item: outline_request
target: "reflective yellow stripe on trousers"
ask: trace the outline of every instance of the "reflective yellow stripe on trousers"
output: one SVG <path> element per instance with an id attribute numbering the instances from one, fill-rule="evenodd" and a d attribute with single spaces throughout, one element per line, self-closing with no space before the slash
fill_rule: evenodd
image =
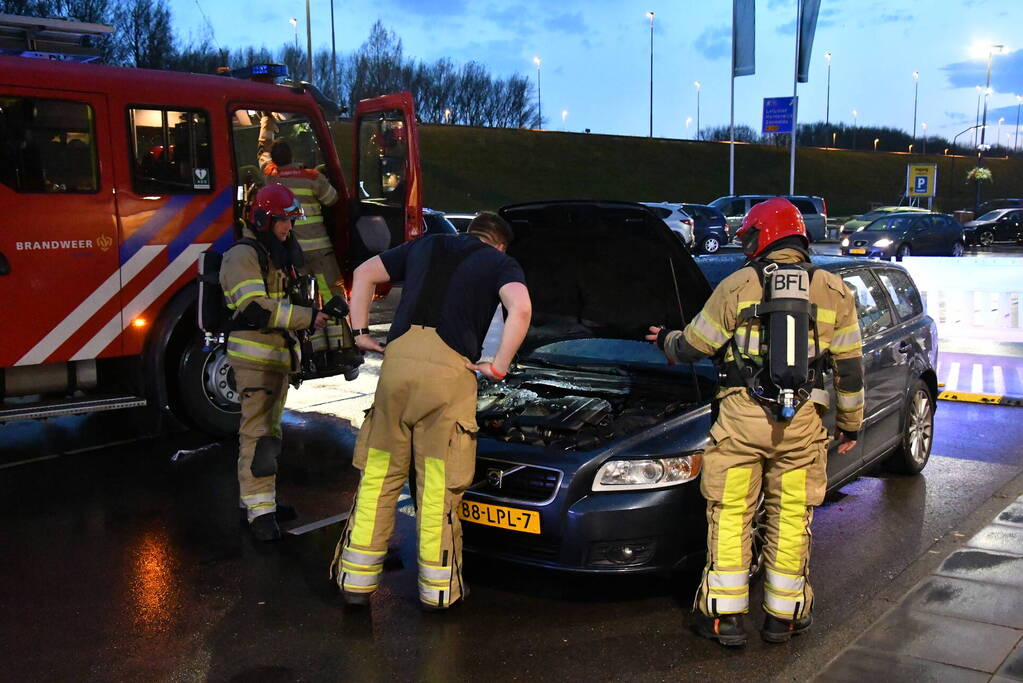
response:
<path id="1" fill-rule="evenodd" d="M 442 606 L 450 594 L 450 585 L 452 577 L 452 569 L 449 558 L 441 556 L 441 552 L 445 520 L 446 474 L 445 461 L 439 458 L 425 457 L 424 462 L 425 474 L 419 530 L 419 593 L 421 601 L 428 604 Z"/>
<path id="2" fill-rule="evenodd" d="M 342 580 L 342 589 L 351 592 L 372 592 L 377 587 L 386 551 L 372 550 L 374 531 L 382 487 L 390 465 L 390 453 L 381 449 L 369 448 L 366 465 L 359 485 L 352 529 L 347 546 L 343 549 L 341 566 Z"/>
<path id="3" fill-rule="evenodd" d="M 707 577 L 708 613 L 731 614 L 745 612 L 748 608 L 748 570 L 743 563 L 743 532 L 751 474 L 751 469 L 734 467 L 727 470 L 717 526 L 717 544 L 714 564 Z M 731 568 L 730 572 L 721 568 Z"/>

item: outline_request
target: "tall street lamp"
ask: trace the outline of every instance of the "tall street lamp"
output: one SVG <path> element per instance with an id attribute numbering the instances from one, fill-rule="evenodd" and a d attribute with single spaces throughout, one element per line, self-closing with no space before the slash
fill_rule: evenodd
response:
<path id="1" fill-rule="evenodd" d="M 854 118 L 853 137 L 852 149 L 855 151 L 856 149 L 856 139 L 858 127 L 858 110 L 852 109 L 852 114 Z"/>
<path id="2" fill-rule="evenodd" d="M 976 111 L 975 124 L 973 128 L 974 132 L 974 139 L 973 146 L 975 150 L 978 143 L 978 139 L 980 122 L 980 111 L 982 94 L 983 90 L 981 86 L 977 84 L 976 88 L 977 92 L 977 106 Z"/>
<path id="3" fill-rule="evenodd" d="M 541 61 L 540 57 L 537 56 L 532 59 L 536 66 L 537 74 L 537 104 L 538 108 L 537 123 L 537 129 L 542 129 L 542 113 L 541 102 L 540 77 Z"/>
<path id="4" fill-rule="evenodd" d="M 826 102 L 826 131 L 830 132 L 829 114 L 830 110 L 830 91 L 831 71 L 832 53 L 826 51 L 825 56 L 827 63 L 827 79 Z"/>
<path id="5" fill-rule="evenodd" d="M 925 156 L 927 152 L 926 143 L 927 145 L 927 130 L 928 124 L 925 122 L 921 122 L 921 127 L 923 131 L 922 136 L 922 143 L 923 147 L 922 152 Z"/>
<path id="6" fill-rule="evenodd" d="M 685 122 L 686 135 L 688 136 L 688 129 L 690 125 L 693 121 L 693 117 L 689 116 L 690 117 L 686 117 Z"/>
<path id="7" fill-rule="evenodd" d="M 873 142 L 874 153 L 878 151 L 878 145 L 880 140 L 879 138 L 875 138 Z"/>
<path id="8" fill-rule="evenodd" d="M 983 162 L 986 133 L 986 121 L 988 105 L 988 98 L 991 92 L 990 84 L 993 59 L 993 55 L 997 52 L 1001 52 L 1004 46 L 1000 44 L 981 44 L 978 46 L 974 46 L 973 52 L 975 56 L 986 52 L 987 58 L 987 66 L 983 112 L 981 123 L 980 136 L 980 143 L 978 147 L 978 167 L 983 166 Z M 975 181 L 976 186 L 975 201 L 975 214 L 979 207 L 981 189 L 979 177 Z"/>
<path id="9" fill-rule="evenodd" d="M 650 56 L 649 79 L 649 128 L 648 137 L 652 137 L 653 111 L 653 75 L 654 55 L 653 51 L 654 29 L 654 12 L 650 11 L 646 13 L 650 23 Z"/>
<path id="10" fill-rule="evenodd" d="M 914 104 L 913 129 L 912 138 L 915 143 L 916 137 L 917 115 L 919 76 L 919 72 L 915 70 L 912 74 L 914 79 Z"/>
<path id="11" fill-rule="evenodd" d="M 295 49 L 297 54 L 299 49 L 298 44 L 298 22 L 297 18 L 293 17 L 288 20 L 293 27 L 294 31 L 294 35 Z"/>
<path id="12" fill-rule="evenodd" d="M 1013 146 L 1014 151 L 1018 151 L 1018 142 L 1020 122 L 1020 106 L 1023 101 L 1023 96 L 1018 95 L 1016 96 L 1017 102 L 1017 112 L 1016 127 L 1015 138 Z"/>
<path id="13" fill-rule="evenodd" d="M 996 142 L 995 140 L 996 147 L 1000 139 L 1002 123 L 1005 121 L 1004 117 L 1000 117 L 998 120 L 997 125 Z"/>
<path id="14" fill-rule="evenodd" d="M 563 131 L 565 129 L 565 125 L 568 114 L 569 113 L 567 109 L 563 109 L 561 113 L 562 123 L 562 127 Z"/>
<path id="15" fill-rule="evenodd" d="M 307 32 L 307 78 L 310 83 L 313 82 L 313 70 L 312 63 L 313 59 L 312 52 L 311 29 L 311 19 L 310 0 L 306 0 L 305 4 L 306 8 Z"/>
<path id="16" fill-rule="evenodd" d="M 696 125 L 697 129 L 696 134 L 696 139 L 701 140 L 700 118 L 700 96 L 702 88 L 700 81 L 694 81 L 694 85 L 696 89 L 697 99 L 697 108 Z"/>
<path id="17" fill-rule="evenodd" d="M 452 113 L 450 108 L 446 108 L 444 111 L 444 123 L 447 124 L 450 122 L 451 113 Z"/>

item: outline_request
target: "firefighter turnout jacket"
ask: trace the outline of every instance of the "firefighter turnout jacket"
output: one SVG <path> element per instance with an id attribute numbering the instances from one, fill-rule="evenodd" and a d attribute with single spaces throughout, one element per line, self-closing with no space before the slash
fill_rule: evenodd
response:
<path id="1" fill-rule="evenodd" d="M 852 435 L 859 431 L 862 423 L 864 402 L 861 338 L 854 299 L 844 281 L 836 274 L 820 269 L 814 272 L 810 288 L 810 299 L 817 307 L 819 351 L 811 334 L 808 354 L 812 360 L 825 351 L 830 355 L 837 398 L 836 424 L 838 428 Z M 745 267 L 726 278 L 719 284 L 698 316 L 682 331 L 668 333 L 664 347 L 666 355 L 674 362 L 684 362 L 714 355 L 734 337 L 738 347 L 758 363 L 763 363 L 766 356 L 763 346 L 759 320 L 753 318 L 747 323 L 737 324 L 740 312 L 752 305 L 760 303 L 764 296 L 761 280 L 756 268 Z M 806 259 L 797 249 L 781 249 L 768 254 L 767 260 L 783 264 L 798 263 Z M 717 399 L 747 390 L 742 386 L 724 386 L 719 389 Z M 815 391 L 810 398 L 824 407 L 829 407 L 826 392 Z M 726 365 L 734 360 L 732 348 L 726 348 L 724 359 Z"/>
<path id="2" fill-rule="evenodd" d="M 268 266 L 266 273 L 261 268 L 261 259 L 256 249 L 263 246 L 236 245 L 225 252 L 220 272 L 220 280 L 229 308 L 238 316 L 251 320 L 258 320 L 259 329 L 232 331 L 228 337 L 227 352 L 231 366 L 257 370 L 269 370 L 287 374 L 298 371 L 300 367 L 300 348 L 293 331 L 310 328 L 313 320 L 313 308 L 293 305 L 287 298 L 287 275 L 274 265 L 267 254 L 264 259 Z M 256 235 L 248 228 L 244 228 L 243 235 L 254 240 Z"/>

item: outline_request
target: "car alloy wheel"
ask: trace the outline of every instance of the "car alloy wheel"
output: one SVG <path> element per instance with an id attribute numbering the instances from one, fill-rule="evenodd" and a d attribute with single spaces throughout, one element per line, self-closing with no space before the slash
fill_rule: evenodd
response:
<path id="1" fill-rule="evenodd" d="M 908 244 L 904 244 L 899 247 L 897 252 L 897 256 L 901 258 L 903 257 L 907 257 L 912 255 L 912 249 Z"/>
<path id="2" fill-rule="evenodd" d="M 928 460 L 931 448 L 933 435 L 933 412 L 929 392 L 919 387 L 914 395 L 910 409 L 909 422 L 907 426 L 909 441 L 909 455 L 915 463 L 922 467 Z"/>
<path id="3" fill-rule="evenodd" d="M 749 573 L 751 579 L 757 576 L 762 571 L 764 564 L 764 555 L 766 543 L 766 535 L 767 531 L 766 518 L 765 495 L 762 489 L 759 494 L 751 524 L 752 558 Z"/>
<path id="4" fill-rule="evenodd" d="M 980 245 L 984 247 L 990 247 L 994 240 L 993 232 L 986 230 L 981 232 L 977 235 L 977 239 Z"/>
<path id="5" fill-rule="evenodd" d="M 964 249 L 962 243 L 956 242 L 953 246 L 951 254 L 952 257 L 961 257 L 964 253 Z"/>
<path id="6" fill-rule="evenodd" d="M 720 249 L 721 245 L 717 238 L 712 236 L 704 239 L 701 245 L 703 251 L 709 254 L 716 253 Z"/>

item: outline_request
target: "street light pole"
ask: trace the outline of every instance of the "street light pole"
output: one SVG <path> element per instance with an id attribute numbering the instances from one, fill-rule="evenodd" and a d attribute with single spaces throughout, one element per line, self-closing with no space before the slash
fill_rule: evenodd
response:
<path id="1" fill-rule="evenodd" d="M 332 47 L 331 66 L 332 78 L 331 78 L 333 93 L 333 99 L 338 101 L 338 86 L 337 79 L 336 56 L 335 22 L 334 15 L 334 0 L 330 0 L 331 20 L 331 41 Z"/>
<path id="2" fill-rule="evenodd" d="M 927 122 L 921 122 L 921 126 L 923 131 L 922 138 L 922 143 L 923 147 L 922 151 L 925 156 L 927 152 L 926 144 L 927 144 Z"/>
<path id="3" fill-rule="evenodd" d="M 653 86 L 654 50 L 653 44 L 654 38 L 654 11 L 646 12 L 650 22 L 650 55 L 649 78 L 649 128 L 648 137 L 652 138 L 653 116 Z"/>
<path id="4" fill-rule="evenodd" d="M 858 126 L 858 110 L 854 109 L 853 108 L 852 113 L 854 118 L 853 139 L 852 148 L 854 152 L 856 149 L 856 141 Z"/>
<path id="5" fill-rule="evenodd" d="M 696 87 L 697 99 L 697 112 L 696 121 L 697 131 L 697 135 L 696 139 L 698 140 L 702 139 L 701 137 L 700 118 L 700 95 L 702 87 L 700 81 L 694 81 L 694 86 Z"/>
<path id="6" fill-rule="evenodd" d="M 990 94 L 990 83 L 993 60 L 993 56 L 996 51 L 1000 52 L 1004 46 L 999 44 L 993 44 L 988 46 L 987 53 L 987 67 L 983 111 L 980 133 L 980 143 L 978 146 L 978 167 L 983 167 L 985 141 L 986 137 L 986 121 L 988 106 L 988 98 Z M 979 176 L 975 181 L 976 186 L 975 201 L 975 214 L 979 209 L 981 189 Z"/>
<path id="7" fill-rule="evenodd" d="M 538 108 L 537 125 L 537 129 L 542 129 L 542 118 L 541 95 L 540 75 L 541 61 L 540 57 L 536 56 L 533 60 L 536 66 L 537 72 L 537 104 Z"/>
<path id="8" fill-rule="evenodd" d="M 561 113 L 562 123 L 562 129 L 564 132 L 565 128 L 565 125 L 568 114 L 569 113 L 567 109 L 563 109 Z"/>
<path id="9" fill-rule="evenodd" d="M 826 51 L 825 56 L 827 63 L 827 79 L 826 102 L 826 131 L 830 134 L 830 91 L 831 71 L 832 53 Z"/>
<path id="10" fill-rule="evenodd" d="M 1018 151 L 1018 144 L 1020 121 L 1020 106 L 1023 101 L 1023 96 L 1018 95 L 1016 96 L 1017 102 L 1017 113 L 1016 126 L 1015 137 L 1013 147 L 1013 151 Z"/>
<path id="11" fill-rule="evenodd" d="M 914 88 L 914 103 L 913 126 L 913 132 L 912 137 L 914 144 L 916 141 L 916 135 L 918 106 L 918 97 L 919 75 L 919 71 L 914 71 L 912 75 L 915 83 Z"/>
<path id="12" fill-rule="evenodd" d="M 294 35 L 295 49 L 297 54 L 299 49 L 298 44 L 298 22 L 297 18 L 293 17 L 288 20 L 293 27 L 294 31 Z"/>
<path id="13" fill-rule="evenodd" d="M 306 8 L 307 32 L 307 76 L 308 82 L 313 83 L 313 70 L 312 63 L 313 59 L 312 54 L 311 29 L 311 19 L 310 0 L 306 0 L 305 4 Z"/>
<path id="14" fill-rule="evenodd" d="M 1002 123 L 1005 121 L 1004 117 L 999 117 L 997 124 L 997 132 L 996 136 L 995 145 L 999 144 Z"/>
<path id="15" fill-rule="evenodd" d="M 983 90 L 981 86 L 977 84 L 976 88 L 978 96 L 974 129 L 974 139 L 973 146 L 975 150 L 978 143 L 978 139 L 980 122 L 980 116 L 981 98 Z"/>

